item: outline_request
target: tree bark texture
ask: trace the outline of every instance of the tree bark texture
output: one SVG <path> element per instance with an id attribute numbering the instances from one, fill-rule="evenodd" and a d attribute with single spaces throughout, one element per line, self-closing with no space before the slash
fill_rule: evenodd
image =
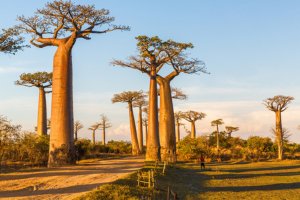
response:
<path id="1" fill-rule="evenodd" d="M 105 145 L 106 144 L 105 139 L 106 136 L 105 127 L 103 127 L 103 131 L 102 140 L 102 145 Z"/>
<path id="2" fill-rule="evenodd" d="M 191 121 L 191 138 L 194 139 L 196 138 L 196 132 L 195 125 L 195 121 Z"/>
<path id="3" fill-rule="evenodd" d="M 276 132 L 278 147 L 278 159 L 281 160 L 283 159 L 283 139 L 282 126 L 281 115 L 281 111 L 277 111 L 276 113 L 275 111 L 276 117 Z"/>
<path id="4" fill-rule="evenodd" d="M 95 138 L 95 130 L 93 130 L 92 133 L 92 141 L 93 145 L 95 145 L 95 141 L 96 143 Z"/>
<path id="5" fill-rule="evenodd" d="M 175 122 L 173 106 L 172 95 L 171 90 L 170 83 L 171 82 L 166 79 L 162 78 L 158 78 L 158 82 L 160 87 L 160 97 L 159 128 L 161 151 L 161 159 L 164 161 L 168 161 L 175 162 L 176 160 L 176 143 L 175 126 Z"/>
<path id="6" fill-rule="evenodd" d="M 52 97 L 51 126 L 50 144 L 48 165 L 49 167 L 58 165 L 71 164 L 75 164 L 75 157 L 73 129 L 73 103 L 72 80 L 72 57 L 71 55 L 72 47 L 75 41 L 68 40 L 59 45 L 54 57 L 53 66 L 53 74 Z"/>
<path id="7" fill-rule="evenodd" d="M 156 68 L 152 67 L 150 74 L 149 98 L 148 127 L 147 141 L 146 160 L 148 161 L 152 161 L 161 160 L 160 157 L 160 147 L 159 140 L 158 119 L 158 110 L 157 87 L 156 72 Z"/>
<path id="8" fill-rule="evenodd" d="M 46 135 L 47 135 L 47 119 L 46 102 L 46 98 L 45 91 L 43 87 L 39 87 L 39 94 L 38 111 L 37 128 L 37 132 L 39 136 Z"/>
<path id="9" fill-rule="evenodd" d="M 176 143 L 180 142 L 180 124 L 177 120 L 176 125 Z"/>
<path id="10" fill-rule="evenodd" d="M 139 112 L 138 127 L 138 140 L 139 148 L 142 153 L 143 150 L 143 131 L 142 116 L 142 107 L 139 107 Z"/>
<path id="11" fill-rule="evenodd" d="M 130 101 L 128 104 L 129 112 L 130 128 L 131 135 L 132 147 L 132 155 L 139 155 L 140 153 L 140 152 L 137 136 L 135 121 L 134 116 L 132 103 Z"/>

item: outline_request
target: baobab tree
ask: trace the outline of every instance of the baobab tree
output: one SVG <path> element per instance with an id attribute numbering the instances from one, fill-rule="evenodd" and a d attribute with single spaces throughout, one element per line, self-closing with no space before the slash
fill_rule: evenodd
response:
<path id="1" fill-rule="evenodd" d="M 235 132 L 239 130 L 239 127 L 227 126 L 225 127 L 226 131 L 226 132 L 228 136 L 228 138 L 231 138 L 231 134 L 234 132 Z"/>
<path id="2" fill-rule="evenodd" d="M 160 153 L 159 135 L 165 138 L 174 139 L 175 144 L 175 129 L 173 112 L 169 113 L 169 116 L 160 121 L 163 127 L 166 126 L 167 134 L 166 132 L 158 134 L 159 133 L 158 124 L 158 108 L 157 89 L 158 77 L 164 78 L 157 73 L 166 65 L 174 67 L 173 68 L 183 64 L 187 57 L 182 52 L 188 48 L 192 48 L 192 44 L 188 43 L 179 43 L 171 40 L 163 41 L 158 37 L 139 36 L 135 38 L 138 40 L 137 47 L 140 55 L 130 57 L 129 61 L 125 62 L 118 60 L 111 62 L 115 65 L 123 67 L 127 67 L 141 71 L 142 73 L 146 73 L 150 78 L 149 97 L 149 114 L 148 118 L 149 122 L 149 126 L 147 142 L 146 160 L 160 160 Z M 171 99 L 171 89 L 165 89 L 165 87 L 160 85 L 163 95 L 161 95 L 160 99 L 166 99 L 165 92 Z M 165 146 L 173 146 L 168 149 L 174 153 L 175 146 L 171 144 Z M 197 66 L 198 60 L 190 60 L 190 62 L 194 62 L 194 66 Z M 160 111 L 160 115 L 165 116 L 165 110 Z M 173 79 L 170 74 L 169 82 Z M 167 122 L 169 119 L 174 123 Z M 184 66 L 188 65 L 187 61 Z M 180 69 L 177 73 L 181 73 Z M 169 139 L 165 140 L 169 143 Z M 172 105 L 166 105 L 172 107 Z"/>
<path id="3" fill-rule="evenodd" d="M 74 126 L 74 136 L 76 141 L 78 138 L 78 131 L 84 127 L 82 123 L 79 121 L 75 121 Z"/>
<path id="4" fill-rule="evenodd" d="M 15 28 L 11 28 L 7 29 L 2 29 L 2 31 L 0 34 L 0 52 L 10 54 L 14 54 L 18 51 L 23 49 L 24 47 L 28 47 L 28 45 L 23 45 L 24 39 L 21 35 L 20 37 L 20 31 Z"/>
<path id="5" fill-rule="evenodd" d="M 99 123 L 96 123 L 89 127 L 89 130 L 92 130 L 92 142 L 95 146 L 95 141 L 96 143 L 95 138 L 95 133 L 98 128 L 99 130 L 99 125 L 100 127 Z"/>
<path id="6" fill-rule="evenodd" d="M 294 97 L 288 96 L 279 95 L 271 98 L 267 98 L 263 103 L 266 107 L 268 109 L 271 111 L 275 112 L 276 124 L 275 131 L 276 131 L 278 150 L 278 159 L 281 160 L 283 159 L 283 130 L 282 126 L 281 113 L 285 111 L 288 107 L 288 103 L 289 105 L 293 99 L 294 101 Z"/>
<path id="7" fill-rule="evenodd" d="M 183 119 L 183 113 L 179 111 L 180 112 L 175 112 L 174 115 L 175 119 L 176 131 L 176 142 L 177 144 L 180 140 L 180 126 L 185 124 L 181 123 L 181 119 Z"/>
<path id="8" fill-rule="evenodd" d="M 112 125 L 109 121 L 108 117 L 106 115 L 102 114 L 101 115 L 99 126 L 99 128 L 102 129 L 103 132 L 102 137 L 102 145 L 105 145 L 106 135 L 106 129 L 112 127 Z"/>
<path id="9" fill-rule="evenodd" d="M 47 121 L 46 94 L 48 91 L 44 90 L 52 87 L 52 73 L 44 72 L 37 72 L 35 73 L 24 73 L 20 75 L 20 79 L 15 82 L 16 86 L 17 85 L 28 87 L 37 87 L 39 90 L 38 111 L 37 124 L 37 131 L 38 135 L 47 135 Z"/>
<path id="10" fill-rule="evenodd" d="M 140 151 L 143 151 L 143 117 L 142 119 L 143 107 L 144 107 L 148 105 L 148 103 L 145 99 L 145 95 L 142 95 L 141 98 L 134 102 L 133 103 L 133 107 L 137 107 L 139 111 L 138 112 L 138 142 Z"/>
<path id="11" fill-rule="evenodd" d="M 72 58 L 72 50 L 78 38 L 81 39 L 89 40 L 91 34 L 102 34 L 117 30 L 130 30 L 125 26 L 118 26 L 110 24 L 114 21 L 114 17 L 109 16 L 109 10 L 103 9 L 97 10 L 94 5 L 77 5 L 70 1 L 56 0 L 46 4 L 44 8 L 37 10 L 35 16 L 27 18 L 23 16 L 17 18 L 21 23 L 18 29 L 32 35 L 30 42 L 33 46 L 40 48 L 51 46 L 57 47 L 53 62 L 53 85 L 51 118 L 52 122 L 52 128 L 50 138 L 50 142 L 48 166 L 51 166 L 75 163 L 75 158 L 73 130 L 73 101 Z M 61 158 L 57 158 L 58 154 Z"/>
<path id="12" fill-rule="evenodd" d="M 191 109 L 190 111 L 184 112 L 182 112 L 182 118 L 191 123 L 191 137 L 192 139 L 196 138 L 196 133 L 195 124 L 197 120 L 199 120 L 203 119 L 206 115 L 205 113 L 193 111 Z"/>
<path id="13" fill-rule="evenodd" d="M 132 149 L 132 153 L 133 155 L 137 155 L 141 153 L 138 143 L 137 135 L 135 122 L 133 110 L 133 104 L 136 100 L 137 101 L 142 98 L 143 94 L 143 92 L 141 91 L 127 91 L 119 94 L 115 94 L 112 99 L 112 103 L 119 103 L 117 102 L 127 103 L 128 105 L 129 113 L 130 129 L 131 135 Z"/>
<path id="14" fill-rule="evenodd" d="M 211 126 L 215 126 L 216 128 L 216 137 L 217 147 L 218 157 L 219 155 L 219 150 L 220 152 L 219 145 L 219 126 L 225 123 L 223 121 L 222 119 L 219 119 L 211 121 Z"/>

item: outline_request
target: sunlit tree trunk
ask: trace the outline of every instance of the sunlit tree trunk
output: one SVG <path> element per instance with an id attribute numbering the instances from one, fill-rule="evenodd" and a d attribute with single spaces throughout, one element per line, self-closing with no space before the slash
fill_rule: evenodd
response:
<path id="1" fill-rule="evenodd" d="M 103 131 L 102 140 L 102 145 L 105 145 L 106 141 L 105 143 L 106 137 L 105 139 L 106 136 L 105 127 L 103 127 Z"/>
<path id="2" fill-rule="evenodd" d="M 47 119 L 46 102 L 46 98 L 45 91 L 43 87 L 39 87 L 39 94 L 38 111 L 37 127 L 37 131 L 38 135 L 42 136 L 43 135 L 47 135 Z"/>
<path id="3" fill-rule="evenodd" d="M 282 128 L 281 115 L 281 111 L 277 111 L 276 114 L 276 131 L 278 147 L 278 159 L 281 160 L 283 159 L 283 137 Z"/>
<path id="4" fill-rule="evenodd" d="M 95 144 L 96 141 L 95 140 L 95 130 L 92 130 L 92 142 L 94 146 Z"/>
<path id="5" fill-rule="evenodd" d="M 158 123 L 158 111 L 157 90 L 156 69 L 156 68 L 152 66 L 151 68 L 150 77 L 149 99 L 149 103 L 148 124 L 148 128 L 147 141 L 146 160 L 151 160 L 153 161 L 160 160 L 160 151 Z"/>
<path id="6" fill-rule="evenodd" d="M 217 131 L 216 132 L 217 146 L 217 151 L 219 154 L 219 130 L 218 125 L 216 125 Z"/>
<path id="7" fill-rule="evenodd" d="M 74 164 L 75 162 L 74 140 L 73 131 L 73 120 L 72 79 L 72 57 L 71 55 L 72 47 L 76 39 L 69 38 L 65 43 L 59 45 L 54 57 L 53 66 L 53 75 L 52 98 L 51 125 L 50 145 L 48 165 L 49 167 L 57 165 L 70 164 Z"/>
<path id="8" fill-rule="evenodd" d="M 180 140 L 180 124 L 177 120 L 176 125 L 176 142 L 177 144 Z"/>
<path id="9" fill-rule="evenodd" d="M 139 109 L 139 113 L 138 126 L 138 140 L 139 148 L 142 153 L 143 149 L 143 130 L 142 115 L 142 108 L 140 105 Z"/>
<path id="10" fill-rule="evenodd" d="M 191 121 L 191 137 L 193 140 L 196 136 L 195 122 L 196 121 Z"/>
<path id="11" fill-rule="evenodd" d="M 132 146 L 132 153 L 133 155 L 137 155 L 140 154 L 140 151 L 138 143 L 137 134 L 136 129 L 134 116 L 132 102 L 130 102 L 128 103 L 129 111 L 130 127 L 131 136 Z"/>
<path id="12" fill-rule="evenodd" d="M 159 119 L 160 117 L 159 124 L 160 141 L 161 149 L 161 159 L 163 160 L 172 161 L 176 161 L 176 145 L 175 126 L 175 122 L 173 106 L 171 89 L 170 85 L 170 81 L 167 80 L 162 78 L 158 78 L 158 82 L 160 86 L 160 104 Z"/>

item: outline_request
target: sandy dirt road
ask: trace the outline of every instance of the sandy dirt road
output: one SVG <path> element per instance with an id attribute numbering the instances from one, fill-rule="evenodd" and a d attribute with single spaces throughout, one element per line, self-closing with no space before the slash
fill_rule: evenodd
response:
<path id="1" fill-rule="evenodd" d="M 0 199 L 33 199 L 31 200 L 48 199 L 54 200 L 59 199 L 72 199 L 81 195 L 88 191 L 92 190 L 103 184 L 111 182 L 137 170 L 144 165 L 144 158 L 138 157 L 128 157 L 126 158 L 96 161 L 77 165 L 59 168 L 53 168 L 49 169 L 45 168 L 41 169 L 36 169 L 19 172 L 0 174 Z"/>

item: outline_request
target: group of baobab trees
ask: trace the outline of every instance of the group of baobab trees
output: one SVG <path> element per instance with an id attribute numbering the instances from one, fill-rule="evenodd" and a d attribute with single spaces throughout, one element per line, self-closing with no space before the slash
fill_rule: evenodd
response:
<path id="1" fill-rule="evenodd" d="M 53 60 L 52 82 L 51 129 L 48 167 L 52 166 L 75 163 L 74 138 L 73 100 L 72 55 L 72 50 L 78 39 L 90 40 L 92 34 L 103 34 L 117 30 L 128 31 L 130 27 L 113 25 L 114 17 L 111 17 L 108 10 L 104 9 L 97 10 L 93 5 L 76 5 L 72 1 L 56 0 L 46 4 L 44 8 L 38 9 L 33 17 L 27 17 L 21 16 L 17 18 L 21 23 L 15 27 L 2 32 L 0 42 L 0 50 L 3 52 L 14 53 L 27 45 L 22 45 L 24 38 L 19 37 L 19 33 L 30 34 L 32 38 L 30 42 L 34 47 L 41 48 L 52 46 L 57 47 Z M 148 97 L 148 108 L 146 150 L 146 160 L 157 160 L 169 158 L 176 161 L 176 140 L 175 127 L 180 125 L 175 118 L 172 97 L 171 83 L 174 78 L 181 74 L 207 73 L 203 62 L 194 58 L 190 58 L 186 52 L 194 47 L 191 43 L 182 43 L 171 40 L 163 40 L 156 36 L 152 37 L 142 35 L 136 37 L 137 43 L 138 54 L 134 56 L 130 56 L 127 61 L 115 60 L 111 63 L 116 66 L 126 67 L 137 70 L 149 76 L 150 83 Z M 26 82 L 26 75 L 22 75 L 16 84 L 21 85 L 38 87 L 40 90 L 40 98 L 44 99 L 45 91 L 43 91 L 50 83 L 49 81 L 36 83 Z M 126 95 L 119 94 L 113 97 L 113 102 L 126 102 L 131 106 L 143 107 L 145 102 L 141 102 L 134 105 L 129 97 L 126 101 Z M 190 113 L 183 118 L 192 123 L 191 137 L 195 137 L 195 120 L 205 117 L 202 112 L 199 116 L 192 116 L 196 113 Z M 141 151 L 142 147 L 138 140 L 142 141 L 142 135 L 138 138 L 132 134 L 133 142 L 133 149 L 138 153 Z M 41 124 L 38 127 L 38 131 L 45 132 L 45 126 Z M 132 107 L 129 107 L 129 113 L 132 120 Z M 161 69 L 168 72 L 166 76 L 161 73 Z M 38 114 L 44 117 L 46 112 L 42 111 Z M 139 119 L 139 130 L 143 120 Z M 132 133 L 136 131 L 132 125 Z M 75 137 L 80 126 L 75 131 Z M 159 99 L 159 112 L 158 109 L 158 97 Z M 278 134 L 280 129 L 278 124 L 278 130 Z M 13 37 L 4 37 L 8 35 Z"/>

